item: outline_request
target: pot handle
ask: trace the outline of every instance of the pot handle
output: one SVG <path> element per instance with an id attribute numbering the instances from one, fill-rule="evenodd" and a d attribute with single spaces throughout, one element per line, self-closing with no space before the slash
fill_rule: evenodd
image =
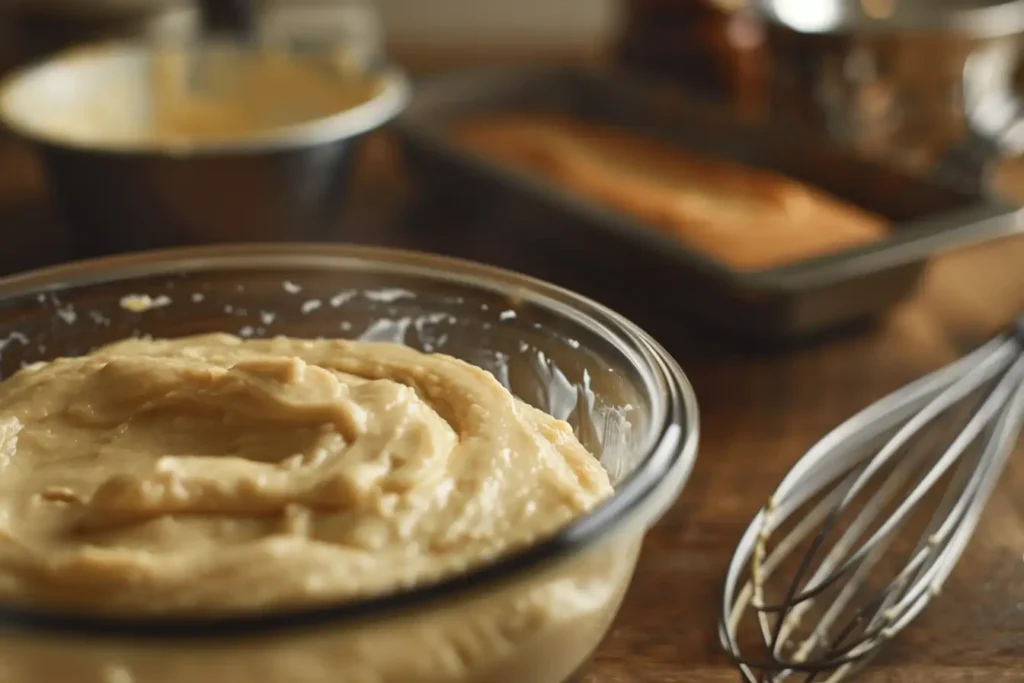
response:
<path id="1" fill-rule="evenodd" d="M 963 74 L 963 104 L 968 123 L 973 134 L 988 142 L 994 151 L 1003 154 L 1024 154 L 1024 102 L 1014 83 L 1016 71 L 1021 64 L 1021 50 L 1024 44 L 1015 40 L 994 42 L 971 53 L 965 63 Z"/>
<path id="2" fill-rule="evenodd" d="M 974 191 L 988 192 L 996 189 L 996 195 L 1004 195 L 1007 189 L 1024 182 L 1024 99 L 1014 86 L 1015 74 L 1022 61 L 1021 43 L 1014 40 L 1000 40 L 980 47 L 972 52 L 965 61 L 961 82 L 961 100 L 969 138 L 947 154 L 943 164 L 944 170 L 956 183 Z M 1016 203 L 1024 203 L 1024 183 L 1020 191 L 1012 193 L 1021 197 Z"/>
<path id="3" fill-rule="evenodd" d="M 198 0 L 198 5 L 203 31 L 213 34 L 228 34 L 243 37 L 252 35 L 255 29 L 255 15 L 256 11 L 253 0 Z"/>

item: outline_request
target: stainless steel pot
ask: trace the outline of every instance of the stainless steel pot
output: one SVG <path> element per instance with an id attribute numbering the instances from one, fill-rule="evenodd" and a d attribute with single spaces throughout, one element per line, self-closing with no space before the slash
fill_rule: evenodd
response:
<path id="1" fill-rule="evenodd" d="M 1000 144 L 1001 131 L 1015 119 L 1006 103 L 1005 87 L 1020 53 L 1024 31 L 1024 2 L 1019 0 L 756 0 L 753 5 L 769 25 L 779 105 L 811 119 L 834 136 L 868 155 L 924 172 L 934 169 L 941 159 L 992 154 Z"/>

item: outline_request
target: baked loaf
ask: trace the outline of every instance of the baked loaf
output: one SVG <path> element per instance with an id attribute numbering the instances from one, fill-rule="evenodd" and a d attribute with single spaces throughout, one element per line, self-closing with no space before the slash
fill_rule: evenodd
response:
<path id="1" fill-rule="evenodd" d="M 537 114 L 491 114 L 460 121 L 451 132 L 458 143 L 494 160 L 539 175 L 576 194 L 635 217 L 677 237 L 687 245 L 736 270 L 759 270 L 788 264 L 880 239 L 886 232 L 886 221 L 814 188 L 771 171 L 700 157 L 677 147 L 627 131 L 553 115 Z"/>

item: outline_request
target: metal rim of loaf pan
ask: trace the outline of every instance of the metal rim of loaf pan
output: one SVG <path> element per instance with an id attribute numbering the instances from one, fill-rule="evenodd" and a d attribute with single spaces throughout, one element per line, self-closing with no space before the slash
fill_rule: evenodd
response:
<path id="1" fill-rule="evenodd" d="M 463 70 L 428 78 L 418 84 L 410 106 L 394 125 L 411 166 L 429 190 L 473 197 L 482 205 L 530 207 L 536 220 L 579 237 L 610 238 L 614 246 L 605 252 L 622 258 L 625 247 L 656 260 L 662 284 L 677 280 L 699 287 L 701 302 L 685 307 L 720 328 L 769 340 L 793 341 L 883 313 L 912 292 L 928 259 L 937 253 L 1020 232 L 1024 225 L 1016 209 L 983 196 L 979 185 L 972 191 L 913 176 L 870 162 L 797 128 L 775 123 L 747 123 L 724 107 L 690 98 L 674 88 L 630 75 L 585 67 L 494 67 Z M 564 111 L 588 120 L 631 128 L 704 155 L 779 171 L 890 219 L 890 235 L 874 243 L 759 271 L 736 271 L 690 248 L 683 242 L 633 218 L 563 190 L 534 175 L 483 158 L 449 140 L 445 128 L 460 118 L 487 111 Z"/>

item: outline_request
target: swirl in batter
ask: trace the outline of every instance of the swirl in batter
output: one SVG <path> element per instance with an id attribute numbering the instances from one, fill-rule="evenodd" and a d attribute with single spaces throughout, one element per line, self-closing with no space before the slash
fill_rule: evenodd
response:
<path id="1" fill-rule="evenodd" d="M 577 440 L 568 425 L 514 398 L 491 374 L 459 360 L 394 344 L 284 338 L 249 340 L 218 334 L 168 340 L 125 340 L 87 355 L 28 367 L 0 384 L 0 596 L 25 602 L 96 611 L 134 614 L 229 612 L 315 603 L 375 594 L 455 574 L 551 534 L 613 492 L 602 466 Z"/>

